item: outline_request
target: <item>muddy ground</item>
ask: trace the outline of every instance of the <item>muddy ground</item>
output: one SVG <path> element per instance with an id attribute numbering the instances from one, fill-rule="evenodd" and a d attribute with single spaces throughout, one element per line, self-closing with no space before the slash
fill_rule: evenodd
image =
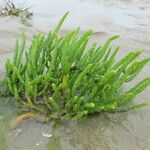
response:
<path id="1" fill-rule="evenodd" d="M 141 57 L 150 57 L 150 0 L 69 0 L 39 0 L 28 1 L 34 14 L 33 19 L 29 21 L 33 26 L 26 27 L 19 18 L 13 17 L 0 17 L 0 76 L 1 80 L 5 76 L 4 65 L 5 60 L 12 57 L 14 44 L 16 38 L 21 37 L 21 33 L 25 31 L 29 43 L 31 42 L 32 36 L 38 32 L 42 32 L 46 34 L 48 31 L 53 29 L 59 19 L 66 11 L 70 11 L 70 14 L 68 18 L 65 22 L 60 32 L 62 34 L 68 32 L 74 28 L 81 27 L 81 33 L 90 27 L 95 31 L 91 39 L 91 43 L 95 41 L 101 43 L 109 37 L 109 36 L 119 34 L 121 38 L 113 43 L 113 46 L 120 46 L 121 48 L 118 58 L 122 57 L 131 50 L 136 50 L 143 49 L 143 53 Z M 20 124 L 18 128 L 14 130 L 7 130 L 7 150 L 44 150 L 47 143 L 54 137 L 60 138 L 59 139 L 62 150 L 128 150 L 126 149 L 135 150 L 150 150 L 150 106 L 149 106 L 142 109 L 125 113 L 107 114 L 107 113 L 90 117 L 78 123 L 74 122 L 66 122 L 60 127 L 54 130 L 52 127 L 53 123 L 45 124 L 34 120 L 30 120 Z M 147 65 L 141 74 L 131 83 L 125 86 L 126 89 L 134 85 L 138 81 L 144 77 L 150 76 L 150 65 Z M 135 102 L 149 101 L 150 94 L 149 93 L 150 87 L 137 97 Z M 0 104 L 0 111 L 8 110 L 0 116 L 4 116 L 11 108 Z M 50 135 L 53 134 L 53 137 L 45 137 L 42 133 Z"/>

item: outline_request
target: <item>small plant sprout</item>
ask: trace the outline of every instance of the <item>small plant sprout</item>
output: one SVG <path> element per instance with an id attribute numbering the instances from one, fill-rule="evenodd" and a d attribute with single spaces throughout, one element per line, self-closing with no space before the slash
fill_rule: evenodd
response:
<path id="1" fill-rule="evenodd" d="M 21 45 L 17 38 L 15 47 L 13 60 L 7 59 L 5 66 L 6 66 L 6 76 L 2 85 L 5 87 L 3 93 L 14 97 L 20 108 L 26 108 L 29 112 L 40 113 L 46 117 L 46 120 L 65 118 L 72 120 L 79 120 L 90 114 L 106 112 L 121 112 L 142 107 L 148 104 L 146 103 L 134 104 L 132 103 L 137 95 L 150 85 L 150 78 L 148 77 L 142 80 L 130 89 L 124 92 L 122 88 L 124 84 L 133 80 L 150 60 L 150 58 L 146 58 L 142 60 L 136 60 L 143 51 L 130 51 L 125 57 L 118 61 L 116 61 L 116 57 L 119 47 L 113 48 L 109 47 L 113 41 L 120 37 L 117 35 L 111 37 L 102 45 L 98 47 L 95 43 L 89 48 L 87 47 L 89 39 L 93 32 L 92 30 L 88 30 L 80 36 L 78 28 L 62 36 L 57 33 L 68 14 L 68 11 L 61 19 L 55 29 L 47 34 L 46 36 L 39 32 L 33 39 L 29 48 L 26 47 L 26 35 L 22 33 L 22 40 Z"/>

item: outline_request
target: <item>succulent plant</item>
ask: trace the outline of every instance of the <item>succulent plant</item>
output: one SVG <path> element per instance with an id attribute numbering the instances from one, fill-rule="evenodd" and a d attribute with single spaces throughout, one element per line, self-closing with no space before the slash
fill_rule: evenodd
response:
<path id="1" fill-rule="evenodd" d="M 20 107 L 26 108 L 30 111 L 37 111 L 51 118 L 66 118 L 75 120 L 79 120 L 89 114 L 105 112 L 120 112 L 142 107 L 148 103 L 134 104 L 132 102 L 138 94 L 150 85 L 150 78 L 143 79 L 129 90 L 124 92 L 122 88 L 125 83 L 133 80 L 150 60 L 150 58 L 146 58 L 142 60 L 136 60 L 142 51 L 130 51 L 125 57 L 118 61 L 116 61 L 116 55 L 119 50 L 119 47 L 113 48 L 110 47 L 111 42 L 119 37 L 118 35 L 110 37 L 103 45 L 99 46 L 95 43 L 89 48 L 88 43 L 89 39 L 93 32 L 92 30 L 88 30 L 80 36 L 79 33 L 79 28 L 72 31 L 63 36 L 58 34 L 58 32 L 61 26 L 68 14 L 68 11 L 61 19 L 55 29 L 47 34 L 46 36 L 40 33 L 33 37 L 32 43 L 29 48 L 26 48 L 26 35 L 22 33 L 22 44 L 19 43 L 18 38 L 16 41 L 13 60 L 7 59 L 6 64 L 6 75 L 5 79 L 2 83 L 5 88 L 5 94 L 14 96 L 14 97 Z"/>

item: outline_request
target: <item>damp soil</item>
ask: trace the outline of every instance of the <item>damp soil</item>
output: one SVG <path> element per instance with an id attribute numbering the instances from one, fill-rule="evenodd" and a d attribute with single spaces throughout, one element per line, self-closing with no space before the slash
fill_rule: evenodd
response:
<path id="1" fill-rule="evenodd" d="M 5 75 L 4 67 L 4 63 L 7 58 L 12 58 L 14 44 L 17 37 L 21 37 L 21 33 L 26 32 L 28 45 L 31 42 L 32 36 L 38 32 L 46 33 L 54 28 L 59 19 L 66 11 L 70 11 L 70 14 L 68 18 L 65 22 L 59 34 L 63 34 L 68 32 L 74 28 L 81 27 L 81 33 L 90 27 L 95 31 L 91 39 L 91 43 L 95 41 L 101 44 L 105 40 L 110 36 L 118 34 L 120 35 L 120 39 L 112 43 L 114 47 L 120 45 L 121 49 L 118 58 L 122 57 L 131 50 L 136 50 L 143 49 L 143 53 L 141 57 L 150 57 L 150 0 L 144 0 L 143 1 L 137 0 L 79 0 L 37 0 L 27 1 L 33 11 L 33 18 L 27 22 L 29 22 L 31 26 L 27 26 L 23 24 L 20 18 L 12 17 L 0 17 L 0 79 L 3 79 Z M 98 114 L 94 116 L 90 116 L 80 122 L 65 122 L 57 128 L 53 128 L 53 122 L 47 124 L 31 119 L 22 123 L 14 130 L 9 129 L 9 122 L 16 117 L 16 113 L 12 110 L 16 110 L 12 98 L 6 98 L 0 97 L 0 145 L 2 140 L 5 142 L 6 150 L 56 150 L 60 149 L 63 150 L 128 150 L 126 149 L 135 150 L 150 150 L 150 106 L 138 110 L 125 113 L 118 113 L 110 114 L 108 113 Z M 141 74 L 134 81 L 129 84 L 125 85 L 125 90 L 133 86 L 138 81 L 144 77 L 150 76 L 150 65 L 147 65 Z M 142 101 L 149 101 L 150 93 L 149 95 L 150 88 L 148 88 L 134 100 L 136 104 Z M 3 127 L 5 133 L 1 131 Z M 0 147 L 1 150 L 5 149 Z"/>

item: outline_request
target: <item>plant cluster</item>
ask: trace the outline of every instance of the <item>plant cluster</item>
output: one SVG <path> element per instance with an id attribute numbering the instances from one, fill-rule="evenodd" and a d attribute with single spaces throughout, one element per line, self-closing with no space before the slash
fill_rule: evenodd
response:
<path id="1" fill-rule="evenodd" d="M 29 9 L 30 9 L 25 3 L 18 5 L 14 3 L 14 2 L 10 0 L 6 0 L 0 7 L 0 16 L 18 16 L 16 17 L 20 16 L 18 17 L 28 18 L 32 17 L 33 13 L 31 13 Z"/>
<path id="2" fill-rule="evenodd" d="M 124 92 L 122 90 L 123 85 L 127 82 L 129 82 L 135 78 L 143 68 L 150 60 L 150 58 L 146 58 L 142 60 L 136 60 L 142 51 L 130 51 L 125 57 L 118 61 L 114 60 L 119 49 L 119 47 L 113 49 L 109 46 L 111 42 L 119 37 L 118 35 L 109 38 L 103 45 L 99 46 L 95 43 L 88 49 L 87 46 L 92 30 L 87 31 L 81 35 L 79 35 L 79 28 L 72 31 L 61 37 L 58 32 L 68 13 L 66 13 L 59 22 L 56 28 L 46 36 L 41 33 L 37 34 L 33 39 L 29 49 L 26 48 L 26 38 L 24 32 L 22 36 L 22 42 L 20 45 L 17 38 L 13 60 L 7 59 L 6 64 L 6 79 L 2 82 L 5 87 L 5 94 L 14 96 L 20 107 L 26 108 L 40 112 L 52 118 L 57 118 L 64 117 L 69 119 L 78 120 L 89 114 L 104 112 L 120 112 L 142 107 L 148 104 L 144 103 L 134 105 L 131 103 L 134 99 L 136 95 L 143 91 L 146 87 L 150 85 L 150 78 L 146 78 L 142 80 L 128 91 Z"/>

